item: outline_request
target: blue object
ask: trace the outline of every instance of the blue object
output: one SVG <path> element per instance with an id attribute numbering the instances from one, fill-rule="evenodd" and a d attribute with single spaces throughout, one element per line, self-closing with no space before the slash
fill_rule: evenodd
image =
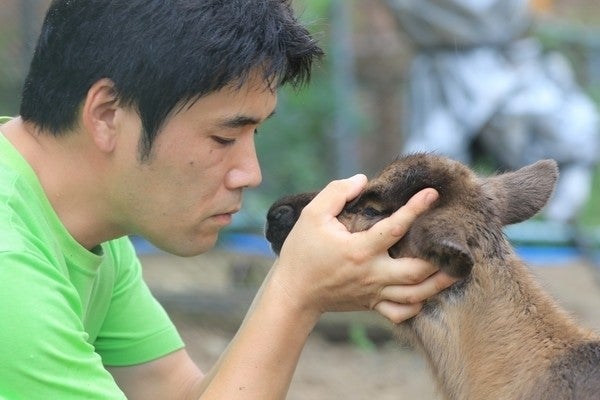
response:
<path id="1" fill-rule="evenodd" d="M 515 249 L 520 258 L 529 265 L 535 267 L 556 267 L 565 266 L 569 263 L 574 262 L 581 259 L 582 255 L 580 251 L 574 247 L 570 246 L 542 246 L 529 245 L 525 246 L 517 246 Z"/>
<path id="2" fill-rule="evenodd" d="M 217 247 L 229 251 L 259 256 L 271 257 L 275 257 L 275 255 L 271 249 L 270 244 L 263 235 L 248 233 L 223 233 L 218 242 Z"/>

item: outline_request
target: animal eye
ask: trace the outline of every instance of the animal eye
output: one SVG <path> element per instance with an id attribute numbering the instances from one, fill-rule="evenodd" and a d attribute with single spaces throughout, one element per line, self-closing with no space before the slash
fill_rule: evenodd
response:
<path id="1" fill-rule="evenodd" d="M 382 215 L 382 212 L 372 207 L 367 207 L 363 209 L 363 214 L 367 217 L 374 218 L 372 217 L 377 217 Z"/>

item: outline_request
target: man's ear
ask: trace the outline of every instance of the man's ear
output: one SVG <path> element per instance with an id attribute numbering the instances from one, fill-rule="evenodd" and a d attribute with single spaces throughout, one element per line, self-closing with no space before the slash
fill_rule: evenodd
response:
<path id="1" fill-rule="evenodd" d="M 109 79 L 101 79 L 93 84 L 89 90 L 85 99 L 81 112 L 81 118 L 83 126 L 95 145 L 103 152 L 111 152 L 114 148 L 117 136 L 115 118 L 118 107 L 118 102 L 113 82 Z"/>

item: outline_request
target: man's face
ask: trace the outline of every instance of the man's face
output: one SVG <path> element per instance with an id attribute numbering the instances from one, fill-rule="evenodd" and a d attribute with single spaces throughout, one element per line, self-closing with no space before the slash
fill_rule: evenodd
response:
<path id="1" fill-rule="evenodd" d="M 232 215 L 241 208 L 243 188 L 258 186 L 262 178 L 255 148 L 255 132 L 259 124 L 273 113 L 276 105 L 276 94 L 258 80 L 251 80 L 240 88 L 227 88 L 201 98 L 168 119 L 155 140 L 149 159 L 140 162 L 138 156 L 138 146 L 141 123 L 137 114 L 131 111 L 124 111 L 121 119 L 123 131 L 120 145 L 115 155 L 120 170 L 111 175 L 115 178 L 114 204 L 115 216 L 124 231 L 145 237 L 161 249 L 182 256 L 196 255 L 210 249 L 215 243 L 219 231 L 231 222 Z"/>

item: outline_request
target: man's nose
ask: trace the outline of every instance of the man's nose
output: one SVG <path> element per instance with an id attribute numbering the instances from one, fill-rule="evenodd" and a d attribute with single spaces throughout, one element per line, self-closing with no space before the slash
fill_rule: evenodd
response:
<path id="1" fill-rule="evenodd" d="M 247 187 L 257 187 L 262 181 L 262 174 L 254 142 L 252 141 L 251 145 L 245 146 L 245 151 L 241 152 L 236 157 L 233 168 L 229 171 L 226 184 L 229 189 L 235 189 Z"/>

